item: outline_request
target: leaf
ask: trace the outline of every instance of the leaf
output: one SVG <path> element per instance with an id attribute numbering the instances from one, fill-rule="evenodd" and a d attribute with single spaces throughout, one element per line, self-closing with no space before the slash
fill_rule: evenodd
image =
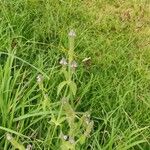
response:
<path id="1" fill-rule="evenodd" d="M 57 95 L 59 95 L 62 89 L 67 83 L 67 81 L 65 81 L 61 82 L 58 86 L 57 93 Z"/>
<path id="2" fill-rule="evenodd" d="M 72 144 L 68 141 L 62 141 L 61 150 L 75 150 L 75 144 Z"/>
<path id="3" fill-rule="evenodd" d="M 25 150 L 24 146 L 18 142 L 17 143 L 17 139 L 16 141 L 8 132 L 6 136 L 7 138 L 7 139 L 12 145 L 15 149 L 24 150 Z"/>
<path id="4" fill-rule="evenodd" d="M 83 145 L 85 143 L 86 137 L 83 135 L 81 135 L 79 139 L 80 144 Z"/>
<path id="5" fill-rule="evenodd" d="M 22 137 L 29 139 L 31 139 L 29 137 L 22 134 L 11 129 L 0 126 L 0 130 L 1 130 L 14 134 L 19 136 Z"/>
<path id="6" fill-rule="evenodd" d="M 77 87 L 75 83 L 76 82 L 71 81 L 69 84 L 71 92 L 72 92 L 74 96 L 76 95 Z"/>
<path id="7" fill-rule="evenodd" d="M 136 141 L 130 144 L 125 147 L 124 146 L 124 150 L 127 150 L 134 147 L 134 146 L 138 145 L 142 143 L 145 143 L 147 141 L 145 140 L 138 140 L 140 141 Z"/>
<path id="8" fill-rule="evenodd" d="M 62 71 L 64 75 L 66 80 L 70 79 L 69 78 L 69 73 L 65 70 Z"/>

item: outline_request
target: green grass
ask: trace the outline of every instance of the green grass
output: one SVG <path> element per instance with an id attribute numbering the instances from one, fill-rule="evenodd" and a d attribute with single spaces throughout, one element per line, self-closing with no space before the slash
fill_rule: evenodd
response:
<path id="1" fill-rule="evenodd" d="M 77 35 L 75 41 L 75 58 L 79 64 L 75 74 L 74 79 L 77 85 L 77 91 L 76 96 L 70 96 L 75 103 L 74 109 L 78 112 L 85 112 L 90 110 L 91 114 L 91 118 L 94 122 L 94 126 L 90 136 L 83 145 L 76 148 L 82 150 L 149 150 L 150 148 L 150 44 L 149 46 L 150 38 L 150 2 L 146 0 L 82 0 L 1 0 L 0 3 L 0 150 L 5 150 L 14 149 L 9 141 L 6 137 L 8 133 L 18 142 L 27 147 L 30 143 L 34 149 L 44 150 L 55 150 L 60 149 L 61 144 L 59 134 L 59 129 L 49 122 L 53 117 L 61 112 L 59 105 L 63 92 L 58 97 L 57 92 L 58 85 L 65 80 L 60 73 L 61 69 L 59 62 L 62 57 L 68 55 L 68 33 L 71 29 L 75 29 Z M 44 89 L 40 89 L 36 79 L 39 74 L 43 75 L 44 81 L 43 80 Z M 85 65 L 82 61 L 86 57 L 91 57 L 91 62 Z M 43 90 L 48 96 L 46 102 L 42 92 Z M 65 131 L 68 129 L 63 127 Z"/>

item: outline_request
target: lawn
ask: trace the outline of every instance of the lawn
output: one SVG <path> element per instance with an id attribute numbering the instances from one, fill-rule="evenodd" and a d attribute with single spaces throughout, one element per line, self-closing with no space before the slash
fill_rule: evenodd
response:
<path id="1" fill-rule="evenodd" d="M 150 0 L 0 0 L 0 150 L 62 150 L 150 150 L 150 18 Z"/>

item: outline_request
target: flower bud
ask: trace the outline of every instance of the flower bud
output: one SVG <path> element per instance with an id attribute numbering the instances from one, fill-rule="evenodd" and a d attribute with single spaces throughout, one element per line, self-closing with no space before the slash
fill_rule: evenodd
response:
<path id="1" fill-rule="evenodd" d="M 40 83 L 43 81 L 43 77 L 40 73 L 37 77 L 37 82 Z"/>
<path id="2" fill-rule="evenodd" d="M 26 150 L 32 150 L 32 145 L 30 144 L 28 145 L 27 146 Z"/>

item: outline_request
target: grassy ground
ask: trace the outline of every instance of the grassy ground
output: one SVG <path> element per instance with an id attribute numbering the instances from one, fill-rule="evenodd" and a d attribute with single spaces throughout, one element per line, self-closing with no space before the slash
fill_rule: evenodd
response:
<path id="1" fill-rule="evenodd" d="M 59 62 L 62 56 L 67 56 L 68 50 L 68 30 L 75 29 L 77 35 L 75 41 L 75 58 L 78 62 L 78 66 L 74 78 L 78 88 L 76 95 L 71 97 L 75 104 L 73 107 L 78 112 L 83 112 L 90 110 L 91 114 L 91 118 L 94 122 L 94 126 L 90 135 L 82 145 L 75 148 L 82 150 L 125 150 L 129 149 L 134 150 L 150 150 L 150 51 L 150 4 L 148 0 L 80 0 L 1 0 L 0 3 L 0 149 L 5 150 L 12 149 L 13 145 L 20 143 L 25 146 L 31 144 L 33 149 L 45 150 L 50 149 L 55 150 L 60 149 L 61 145 L 58 126 L 51 123 L 52 116 L 61 112 L 59 105 L 60 100 L 63 94 L 57 95 L 57 86 L 64 80 L 60 72 L 61 68 Z M 44 79 L 43 83 L 44 89 L 40 88 L 36 78 L 38 74 L 42 75 Z M 15 144 L 6 136 L 8 133 L 14 138 Z M 91 60 L 83 64 L 82 60 L 91 56 Z M 43 96 L 43 90 L 47 95 L 47 102 Z"/>

